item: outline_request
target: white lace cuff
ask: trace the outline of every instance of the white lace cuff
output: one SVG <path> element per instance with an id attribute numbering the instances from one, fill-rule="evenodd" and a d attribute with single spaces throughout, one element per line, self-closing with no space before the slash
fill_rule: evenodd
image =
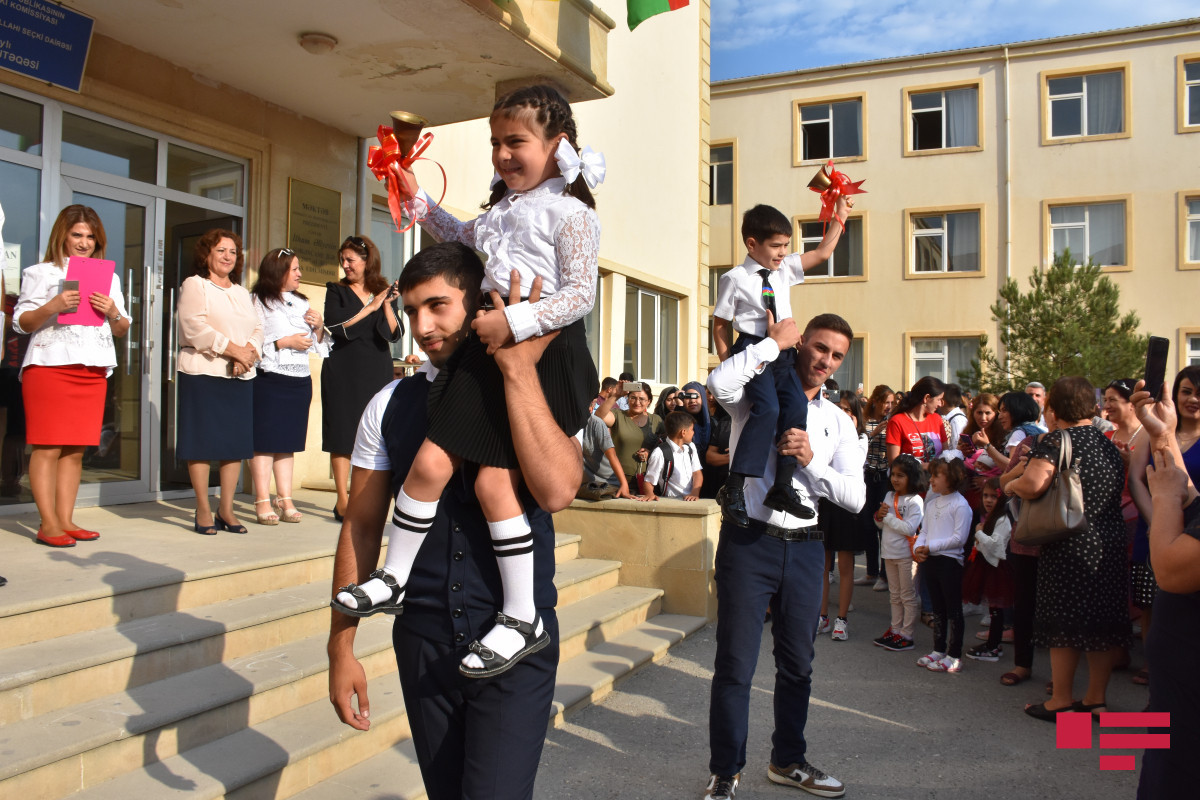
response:
<path id="1" fill-rule="evenodd" d="M 514 335 L 515 342 L 520 342 L 542 333 L 531 304 L 527 301 L 523 301 L 514 305 L 506 306 L 504 312 L 510 328 Z"/>

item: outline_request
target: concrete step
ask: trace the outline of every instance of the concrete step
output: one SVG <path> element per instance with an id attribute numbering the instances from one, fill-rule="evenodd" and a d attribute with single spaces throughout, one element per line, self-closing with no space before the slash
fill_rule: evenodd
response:
<path id="1" fill-rule="evenodd" d="M 372 712 L 371 729 L 362 733 L 340 723 L 326 697 L 166 759 L 148 768 L 140 768 L 100 784 L 89 785 L 71 796 L 71 800 L 129 800 L 133 798 L 185 798 L 197 800 L 226 797 L 240 800 L 286 798 L 305 790 L 343 769 L 367 760 L 409 738 L 409 729 L 398 677 L 394 670 L 371 681 L 369 692 Z"/>
<path id="2" fill-rule="evenodd" d="M 27 719 L 211 665 L 232 660 L 294 640 L 328 632 L 330 583 L 322 581 L 119 624 L 113 627 L 63 636 L 0 651 L 0 725 Z"/>
<path id="3" fill-rule="evenodd" d="M 557 565 L 554 581 L 558 591 L 558 608 L 563 608 L 578 601 L 618 585 L 620 562 L 607 560 L 577 558 Z"/>
<path id="4" fill-rule="evenodd" d="M 230 735 L 246 727 L 328 697 L 326 632 L 307 638 L 110 695 L 57 712 L 5 725 L 0 731 L 0 796 L 59 797 Z M 373 618 L 363 623 L 356 638 L 356 650 L 369 678 L 395 671 L 390 618 Z"/>
<path id="5" fill-rule="evenodd" d="M 566 606 L 561 606 L 558 610 L 560 649 L 560 664 L 601 643 L 615 638 L 660 613 L 662 590 L 637 587 L 617 586 Z"/>
<path id="6" fill-rule="evenodd" d="M 560 724 L 565 716 L 606 695 L 614 685 L 641 667 L 661 658 L 670 646 L 702 627 L 705 621 L 701 618 L 672 615 L 662 615 L 640 625 L 591 651 L 562 662 L 558 671 L 555 698 L 550 721 L 552 725 Z M 411 740 L 400 743 L 357 765 L 331 776 L 294 796 L 294 800 L 422 800 L 426 797 Z"/>
<path id="7" fill-rule="evenodd" d="M 330 582 L 328 577 L 312 583 L 282 588 L 189 609 L 119 623 L 113 626 L 0 649 L 0 725 L 27 719 L 220 662 L 233 660 L 263 649 L 328 631 Z M 578 553 L 579 535 L 560 534 L 556 536 L 556 561 L 569 561 Z M 577 584 L 587 570 L 567 570 L 563 586 Z"/>

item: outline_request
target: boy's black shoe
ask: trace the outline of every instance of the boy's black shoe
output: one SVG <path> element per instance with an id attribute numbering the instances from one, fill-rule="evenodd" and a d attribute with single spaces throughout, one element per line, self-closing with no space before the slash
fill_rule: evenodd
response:
<path id="1" fill-rule="evenodd" d="M 719 503 L 726 519 L 736 526 L 743 528 L 748 527 L 749 520 L 743 488 L 726 485 L 718 491 L 716 499 Z"/>
<path id="2" fill-rule="evenodd" d="M 767 493 L 763 501 L 765 506 L 774 510 L 782 511 L 801 519 L 811 519 L 816 516 L 815 512 L 803 502 L 801 497 L 794 487 L 790 485 L 784 486 L 774 485 Z"/>

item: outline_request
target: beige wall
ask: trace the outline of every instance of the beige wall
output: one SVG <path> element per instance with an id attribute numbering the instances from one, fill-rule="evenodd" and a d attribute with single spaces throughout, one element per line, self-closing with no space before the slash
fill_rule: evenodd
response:
<path id="1" fill-rule="evenodd" d="M 1129 196 L 1132 226 L 1127 235 L 1129 268 L 1111 272 L 1122 293 L 1122 306 L 1140 313 L 1143 330 L 1172 338 L 1195 319 L 1191 301 L 1197 289 L 1197 273 L 1180 268 L 1179 192 L 1200 189 L 1199 139 L 1176 128 L 1176 55 L 1200 51 L 1200 27 L 1195 22 L 1009 47 L 1008 86 L 1012 121 L 1005 121 L 1005 49 L 998 47 L 934 56 L 898 59 L 724 82 L 713 87 L 713 140 L 733 140 L 737 147 L 735 214 L 712 214 L 732 229 L 713 233 L 714 241 L 733 240 L 734 255 L 724 263 L 739 263 L 744 256 L 736 230 L 742 212 L 758 202 L 773 204 L 790 217 L 815 218 L 820 202 L 806 186 L 821 161 L 794 163 L 793 101 L 864 95 L 865 157 L 840 160 L 838 167 L 855 179 L 867 179 L 855 210 L 865 217 L 865 263 L 863 279 L 813 279 L 792 291 L 798 318 L 824 311 L 840 312 L 866 340 L 866 383 L 910 384 L 908 341 L 915 336 L 989 334 L 994 346 L 997 332 L 988 310 L 1006 274 L 1024 284 L 1032 269 L 1049 261 L 1046 200 Z M 1107 64 L 1129 65 L 1130 137 L 1065 144 L 1043 144 L 1040 73 L 1047 70 L 1084 69 Z M 979 82 L 982 147 L 968 152 L 904 155 L 908 133 L 905 88 Z M 954 209 L 960 207 L 981 208 L 982 269 L 979 273 L 919 278 L 906 273 L 906 214 L 913 209 Z M 1009 216 L 1005 175 L 1011 169 L 1011 256 L 1007 245 Z"/>

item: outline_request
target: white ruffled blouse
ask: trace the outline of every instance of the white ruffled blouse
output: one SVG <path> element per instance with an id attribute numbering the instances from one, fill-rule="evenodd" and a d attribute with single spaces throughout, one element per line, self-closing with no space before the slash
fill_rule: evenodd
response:
<path id="1" fill-rule="evenodd" d="M 482 252 L 487 256 L 482 290 L 485 294 L 495 288 L 507 301 L 513 268 L 521 274 L 521 296 L 527 298 L 534 278 L 542 277 L 541 299 L 532 305 L 526 301 L 506 307 L 505 312 L 516 342 L 560 329 L 586 316 L 594 305 L 598 265 L 600 225 L 596 212 L 566 192 L 563 178 L 553 178 L 526 192 L 511 192 L 481 216 L 463 223 L 441 208 L 434 208 L 434 201 L 422 190 L 419 195 L 431 210 L 418 222 L 440 241 L 458 241 Z"/>
<path id="2" fill-rule="evenodd" d="M 263 348 L 261 360 L 258 366 L 262 371 L 295 377 L 306 377 L 310 375 L 309 354 L 325 358 L 330 354 L 331 337 L 325 336 L 322 341 L 317 342 L 313 329 L 303 320 L 310 307 L 309 301 L 290 292 L 283 292 L 283 303 L 274 302 L 264 305 L 256 295 L 253 299 L 254 307 L 262 323 L 263 335 Z M 294 334 L 303 334 L 314 339 L 313 345 L 303 352 L 288 348 L 276 348 L 275 341 Z"/>
<path id="3" fill-rule="evenodd" d="M 111 375 L 117 363 L 114 341 L 110 326 L 107 321 L 98 326 L 57 323 L 57 315 L 51 316 L 42 326 L 33 331 L 23 330 L 18 323 L 22 314 L 40 308 L 61 292 L 63 282 L 66 278 L 66 269 L 50 262 L 28 266 L 23 272 L 19 297 L 13 313 L 13 329 L 18 334 L 32 334 L 22 367 L 35 366 L 62 366 L 79 364 L 85 366 L 106 368 L 106 376 Z M 109 293 L 115 304 L 116 311 L 123 317 L 130 319 L 124 304 L 118 274 L 114 273 Z M 81 298 L 81 303 L 88 303 L 87 298 Z"/>

